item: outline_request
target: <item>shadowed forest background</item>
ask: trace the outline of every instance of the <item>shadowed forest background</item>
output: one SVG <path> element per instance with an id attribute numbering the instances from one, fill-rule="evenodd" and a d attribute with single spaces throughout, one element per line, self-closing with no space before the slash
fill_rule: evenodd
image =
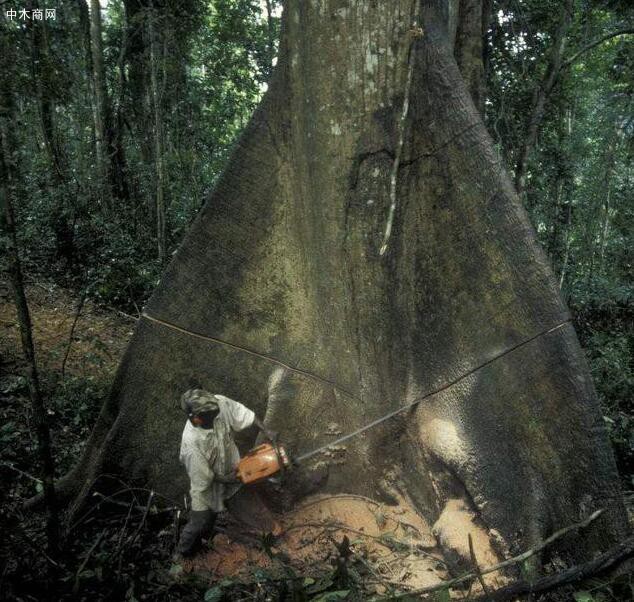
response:
<path id="1" fill-rule="evenodd" d="M 57 2 L 55 19 L 10 19 L 6 11 L 31 7 L 10 1 L 1 5 L 0 72 L 3 195 L 12 196 L 18 247 L 35 325 L 35 342 L 58 476 L 64 473 L 77 457 L 96 418 L 133 325 L 170 258 L 221 173 L 235 141 L 265 91 L 276 60 L 281 8 L 277 0 L 131 1 L 102 3 L 81 0 Z M 576 0 L 491 0 L 485 3 L 489 21 L 483 33 L 484 84 L 479 101 L 500 159 L 511 173 L 540 240 L 550 259 L 590 365 L 625 491 L 634 490 L 634 324 L 632 155 L 634 151 L 634 76 L 633 11 L 628 1 L 589 2 Z M 0 462 L 2 522 L 7 527 L 23 520 L 21 503 L 42 488 L 25 369 L 18 347 L 19 334 L 5 275 L 0 282 L 0 399 Z M 160 529 L 125 532 L 128 520 L 113 536 L 117 556 L 100 541 L 94 523 L 72 533 L 66 579 L 57 598 L 98 594 L 104 571 L 117 575 L 111 595 L 135 600 L 139 591 L 183 599 L 192 592 L 184 585 L 164 585 L 157 567 L 173 545 L 169 533 L 156 543 Z M 16 585 L 33 560 L 34 542 L 43 537 L 41 525 L 31 524 L 5 542 L 0 570 L 11 590 L 33 600 L 33 592 Z"/>

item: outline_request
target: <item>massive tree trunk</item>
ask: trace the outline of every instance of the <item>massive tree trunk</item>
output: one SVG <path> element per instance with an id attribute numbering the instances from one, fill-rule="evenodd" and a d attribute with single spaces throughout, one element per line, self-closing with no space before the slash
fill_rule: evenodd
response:
<path id="1" fill-rule="evenodd" d="M 522 549 L 598 507 L 607 511 L 578 541 L 571 537 L 560 544 L 574 556 L 585 556 L 617 539 L 627 529 L 613 460 L 587 367 L 550 269 L 505 170 L 501 166 L 455 60 L 447 3 L 434 0 L 385 2 L 308 0 L 286 2 L 279 63 L 268 93 L 244 133 L 225 172 L 164 275 L 137 328 L 81 463 L 63 482 L 64 492 L 81 496 L 100 474 L 116 471 L 180 500 L 187 482 L 176 457 L 184 420 L 176 400 L 194 382 L 247 403 L 262 415 L 296 454 L 333 440 L 325 431 L 349 431 L 436 390 L 418 406 L 350 441 L 332 457 L 318 457 L 302 473 L 326 475 L 323 491 L 358 493 L 385 500 L 406 495 L 427 519 L 436 519 L 449 500 L 459 498 L 472 507 L 501 548 Z M 283 366 L 288 387 L 266 400 L 268 378 Z M 391 235 L 382 254 L 392 195 L 396 198 Z"/>

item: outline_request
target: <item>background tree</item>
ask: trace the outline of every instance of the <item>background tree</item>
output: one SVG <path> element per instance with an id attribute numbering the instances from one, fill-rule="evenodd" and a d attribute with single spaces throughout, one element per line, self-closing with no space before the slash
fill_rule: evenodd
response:
<path id="1" fill-rule="evenodd" d="M 23 354 L 26 362 L 28 389 L 34 416 L 45 503 L 47 508 L 47 541 L 49 552 L 54 556 L 58 555 L 60 530 L 56 491 L 54 482 L 55 476 L 55 466 L 52 452 L 47 414 L 41 391 L 33 340 L 30 314 L 25 292 L 13 206 L 16 198 L 21 193 L 19 165 L 16 160 L 18 156 L 12 131 L 16 123 L 13 99 L 9 84 L 12 73 L 10 59 L 12 54 L 8 39 L 3 38 L 0 48 L 2 58 L 0 80 L 0 210 L 0 231 L 2 246 L 2 267 L 11 284 L 18 320 Z M 50 115 L 43 116 L 43 130 L 51 125 Z M 54 149 L 48 149 L 52 154 Z"/>

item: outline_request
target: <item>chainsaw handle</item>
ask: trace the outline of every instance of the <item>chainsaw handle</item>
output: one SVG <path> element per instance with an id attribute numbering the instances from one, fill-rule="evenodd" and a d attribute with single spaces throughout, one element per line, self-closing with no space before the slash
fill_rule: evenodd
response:
<path id="1" fill-rule="evenodd" d="M 241 482 L 237 475 L 235 471 L 228 474 L 214 476 L 214 480 L 220 483 L 225 484 L 235 484 Z"/>
<path id="2" fill-rule="evenodd" d="M 257 416 L 254 419 L 254 423 L 258 428 L 265 439 L 276 445 L 279 438 L 279 434 L 275 431 L 269 430 Z"/>
<path id="3" fill-rule="evenodd" d="M 265 437 L 276 447 L 279 440 L 279 433 L 276 431 L 272 431 L 267 429 L 264 433 Z"/>

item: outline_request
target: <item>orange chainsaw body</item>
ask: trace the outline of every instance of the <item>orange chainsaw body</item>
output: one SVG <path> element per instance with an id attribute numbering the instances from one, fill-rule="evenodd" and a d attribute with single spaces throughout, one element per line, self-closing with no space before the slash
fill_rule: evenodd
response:
<path id="1" fill-rule="evenodd" d="M 277 473 L 291 465 L 286 451 L 283 445 L 269 443 L 265 443 L 256 447 L 247 453 L 239 462 L 236 471 L 236 475 L 241 482 L 247 484 L 257 483 Z"/>

